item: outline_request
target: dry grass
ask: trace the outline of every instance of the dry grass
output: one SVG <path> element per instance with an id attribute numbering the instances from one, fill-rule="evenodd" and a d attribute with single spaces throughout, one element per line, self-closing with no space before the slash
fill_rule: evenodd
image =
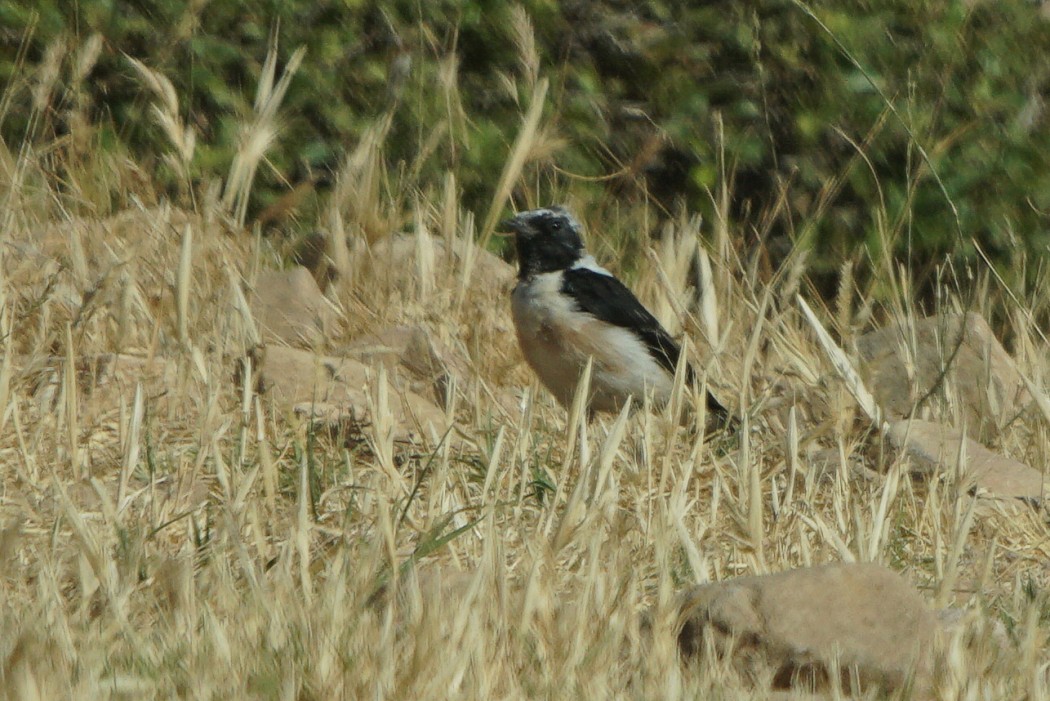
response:
<path id="1" fill-rule="evenodd" d="M 674 644 L 672 594 L 693 583 L 847 559 L 886 563 L 941 602 L 970 612 L 943 651 L 936 685 L 942 698 L 1050 698 L 1047 580 L 1050 540 L 1045 515 L 1023 507 L 974 507 L 949 474 L 928 482 L 913 479 L 907 465 L 880 453 L 875 431 L 838 375 L 849 349 L 832 364 L 795 300 L 804 279 L 804 256 L 767 278 L 733 239 L 725 206 L 711 245 L 698 250 L 700 222 L 681 220 L 637 267 L 634 285 L 661 316 L 709 353 L 707 381 L 745 417 L 741 440 L 702 441 L 648 408 L 588 425 L 557 407 L 531 381 L 514 348 L 503 291 L 480 285 L 474 237 L 486 236 L 529 160 L 531 136 L 541 132 L 545 83 L 529 68 L 532 102 L 480 232 L 456 200 L 454 168 L 443 191 L 430 198 L 382 170 L 383 122 L 341 170 L 323 228 L 339 234 L 331 252 L 335 261 L 360 261 L 383 228 L 406 226 L 417 238 L 417 285 L 375 284 L 403 269 L 403 259 L 347 265 L 332 291 L 347 321 L 330 346 L 393 323 L 418 322 L 468 357 L 473 375 L 455 400 L 456 436 L 415 450 L 391 446 L 382 409 L 364 441 L 348 445 L 285 414 L 235 381 L 257 336 L 239 287 L 260 268 L 281 264 L 265 242 L 239 229 L 254 170 L 276 132 L 279 96 L 287 86 L 270 59 L 255 121 L 225 187 L 184 209 L 140 206 L 108 217 L 90 195 L 116 183 L 130 202 L 139 167 L 98 156 L 55 178 L 54 153 L 31 144 L 1 154 L 4 234 L 0 286 L 0 593 L 0 692 L 14 698 L 763 698 L 741 686 L 725 664 L 682 667 Z M 1021 371 L 1041 387 L 1048 377 L 1045 342 L 1027 323 L 1026 311 L 1046 302 L 989 294 L 984 304 L 1009 304 Z M 163 78 L 138 65 L 160 101 L 155 114 L 184 170 L 194 148 Z M 818 308 L 813 316 L 846 339 L 862 330 L 872 314 L 870 294 L 845 287 L 834 313 Z M 1050 451 L 1047 426 L 1016 423 L 1002 431 L 1002 450 L 1043 464 Z M 98 386 L 88 359 L 118 352 L 143 358 L 147 367 Z M 887 267 L 901 296 L 874 314 L 914 317 L 906 272 Z M 54 80 L 47 69 L 32 94 L 44 119 Z M 499 401 L 527 386 L 519 414 Z M 697 257 L 704 279 L 693 279 L 681 256 Z M 943 308 L 966 307 L 946 285 Z M 621 220 L 623 229 L 650 216 L 642 210 Z M 866 480 L 851 460 L 882 474 Z M 442 250 L 459 253 L 450 264 L 437 264 Z M 377 408 L 386 381 L 376 374 Z"/>

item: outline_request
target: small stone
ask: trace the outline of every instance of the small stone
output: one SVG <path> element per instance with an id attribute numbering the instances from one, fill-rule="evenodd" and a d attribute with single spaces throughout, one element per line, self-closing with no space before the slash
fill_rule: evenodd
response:
<path id="1" fill-rule="evenodd" d="M 300 266 L 288 270 L 266 271 L 260 272 L 251 291 L 250 304 L 254 316 L 259 325 L 265 343 L 281 343 L 301 347 L 314 347 L 322 343 L 339 317 L 336 308 L 322 293 L 310 271 Z"/>
<path id="2" fill-rule="evenodd" d="M 744 577 L 695 587 L 682 593 L 679 600 L 681 620 L 679 645 L 685 656 L 694 658 L 703 647 L 705 635 L 710 635 L 718 655 L 729 655 L 745 677 L 755 680 L 772 670 L 774 688 L 820 689 L 828 686 L 829 675 L 838 674 L 846 691 L 859 681 L 860 691 L 875 688 L 888 692 L 904 687 L 912 679 L 917 687 L 928 684 L 932 665 L 931 648 L 937 620 L 922 597 L 901 576 L 881 566 L 866 563 L 830 565 L 792 570 L 772 575 Z"/>
<path id="3" fill-rule="evenodd" d="M 1041 503 L 1046 491 L 1043 475 L 1037 470 L 1016 460 L 997 454 L 974 440 L 965 437 L 964 467 L 964 479 L 987 496 L 1020 499 L 1033 503 Z M 891 423 L 888 435 L 890 442 L 896 449 L 904 451 L 922 471 L 935 473 L 951 472 L 956 469 L 964 436 L 959 432 L 934 422 L 915 420 L 903 420 Z"/>

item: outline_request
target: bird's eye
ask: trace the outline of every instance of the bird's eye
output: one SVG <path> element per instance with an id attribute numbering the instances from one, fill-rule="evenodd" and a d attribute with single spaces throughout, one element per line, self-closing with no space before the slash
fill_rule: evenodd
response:
<path id="1" fill-rule="evenodd" d="M 562 224 L 560 221 L 556 221 L 551 223 L 551 229 L 554 231 L 558 231 L 562 228 Z"/>

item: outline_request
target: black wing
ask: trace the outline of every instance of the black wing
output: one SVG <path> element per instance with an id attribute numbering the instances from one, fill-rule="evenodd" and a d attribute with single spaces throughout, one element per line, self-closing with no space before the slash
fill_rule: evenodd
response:
<path id="1" fill-rule="evenodd" d="M 646 346 L 651 356 L 671 373 L 674 373 L 680 354 L 680 348 L 658 321 L 639 301 L 629 289 L 614 277 L 586 268 L 572 268 L 564 271 L 561 291 L 575 300 L 580 310 L 606 323 L 631 330 Z"/>
<path id="2" fill-rule="evenodd" d="M 647 310 L 627 287 L 615 277 L 586 268 L 572 268 L 564 271 L 561 291 L 575 300 L 580 310 L 606 323 L 631 330 L 646 346 L 651 356 L 670 373 L 674 373 L 681 354 L 680 347 L 651 313 Z M 724 406 L 708 392 L 706 400 L 708 411 L 718 418 L 725 418 L 729 414 Z M 692 367 L 686 364 L 686 381 L 692 383 L 695 377 Z"/>

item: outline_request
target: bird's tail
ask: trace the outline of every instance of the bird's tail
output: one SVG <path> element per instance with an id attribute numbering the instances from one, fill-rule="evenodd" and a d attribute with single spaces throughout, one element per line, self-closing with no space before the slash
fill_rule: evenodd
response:
<path id="1" fill-rule="evenodd" d="M 705 430 L 705 435 L 710 435 L 719 431 L 725 431 L 728 433 L 734 433 L 739 429 L 740 423 L 740 419 L 733 414 L 709 391 L 707 391 L 706 398 L 706 406 L 707 414 Z"/>

